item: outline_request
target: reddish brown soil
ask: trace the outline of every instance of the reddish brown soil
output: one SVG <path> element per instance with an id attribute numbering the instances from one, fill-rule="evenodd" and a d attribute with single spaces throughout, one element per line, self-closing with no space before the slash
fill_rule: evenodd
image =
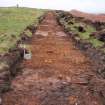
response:
<path id="1" fill-rule="evenodd" d="M 83 18 L 88 19 L 94 22 L 97 21 L 101 22 L 105 22 L 105 14 L 92 14 L 81 12 L 76 10 L 72 10 L 70 13 L 75 16 L 80 17 L 85 17 Z"/>
<path id="2" fill-rule="evenodd" d="M 56 20 L 56 18 L 52 12 L 49 12 L 46 16 L 45 18 L 39 26 L 34 36 L 33 36 L 31 44 L 30 43 L 32 54 L 32 59 L 30 60 L 24 60 L 21 66 L 23 67 L 22 70 L 22 74 L 17 76 L 12 82 L 11 86 L 12 90 L 4 94 L 2 98 L 3 100 L 3 105 L 103 105 L 100 98 L 98 94 L 95 94 L 90 91 L 89 82 L 91 78 L 95 77 L 95 74 L 92 72 L 94 67 L 92 63 L 87 56 L 86 56 L 80 51 L 76 48 L 72 41 L 58 24 Z"/>

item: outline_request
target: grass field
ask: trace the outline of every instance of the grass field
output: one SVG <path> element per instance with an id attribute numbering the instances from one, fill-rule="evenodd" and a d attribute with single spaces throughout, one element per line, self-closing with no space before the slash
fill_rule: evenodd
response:
<path id="1" fill-rule="evenodd" d="M 26 27 L 27 26 L 33 23 L 37 24 L 38 20 L 38 17 L 42 15 L 45 11 L 43 10 L 38 9 L 22 8 L 18 8 L 13 7 L 9 8 L 0 8 L 0 53 L 3 53 L 8 52 L 8 49 L 15 46 L 16 42 L 20 37 L 20 34 Z"/>

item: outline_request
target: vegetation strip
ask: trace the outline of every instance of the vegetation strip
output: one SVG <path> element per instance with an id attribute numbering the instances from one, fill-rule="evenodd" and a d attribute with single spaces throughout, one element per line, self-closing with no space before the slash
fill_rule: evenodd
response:
<path id="1" fill-rule="evenodd" d="M 19 33 L 22 33 L 25 28 L 29 25 L 33 23 L 35 25 L 37 25 L 38 21 L 38 17 L 42 15 L 44 12 L 44 10 L 37 9 L 23 8 L 19 8 L 11 7 L 9 8 L 0 8 L 0 54 L 5 54 L 3 53 L 9 52 L 7 51 L 11 48 L 14 48 L 16 44 L 17 40 L 19 40 L 21 38 L 21 34 Z"/>
<path id="2" fill-rule="evenodd" d="M 101 41 L 96 38 L 92 35 L 94 32 L 101 34 L 98 32 L 103 32 L 103 28 L 100 28 L 101 26 L 101 24 L 99 24 L 96 29 L 96 27 L 92 27 L 95 26 L 93 25 L 98 23 L 95 23 L 89 22 L 88 24 L 83 21 L 83 17 L 81 20 L 79 17 L 75 17 L 71 14 L 67 12 L 62 11 L 58 11 L 56 12 L 58 23 L 59 21 L 59 24 L 63 26 L 65 32 L 67 32 L 74 41 L 76 45 L 79 49 L 83 51 L 90 56 L 91 60 L 92 58 L 95 64 L 96 62 L 96 67 L 95 72 L 99 72 L 97 73 L 100 74 L 104 79 L 105 77 L 105 54 L 104 49 L 105 49 L 104 45 L 105 47 L 105 42 L 103 41 Z M 101 30 L 99 31 L 98 31 L 99 29 Z M 103 39 L 105 38 L 103 37 L 102 37 Z M 104 26 L 103 24 L 105 23 L 102 24 Z M 98 30 L 97 29 L 98 27 Z"/>
<path id="3" fill-rule="evenodd" d="M 16 65 L 21 63 L 21 61 L 23 58 L 23 49 L 19 47 L 19 44 L 24 43 L 30 39 L 31 39 L 32 35 L 34 34 L 37 27 L 39 23 L 43 20 L 44 16 L 44 11 L 43 13 L 42 11 L 40 15 L 36 17 L 32 16 L 33 17 L 36 19 L 37 19 L 37 21 L 33 23 L 33 24 L 26 27 L 27 28 L 23 30 L 25 31 L 21 32 L 21 33 L 19 37 L 20 38 L 15 39 L 17 40 L 14 48 L 11 48 L 10 46 L 8 53 L 4 53 L 3 56 L 0 57 L 0 97 L 2 93 L 6 91 L 8 91 L 10 84 L 10 82 L 13 76 L 15 76 L 17 72 L 18 72 L 16 67 L 17 67 Z M 33 12 L 35 12 L 34 10 L 33 8 Z M 25 10 L 22 8 L 21 8 L 21 9 Z M 11 7 L 10 9 L 12 9 Z M 28 10 L 27 8 L 26 10 Z M 16 11 L 18 11 L 17 9 Z M 40 12 L 40 10 L 38 11 Z"/>

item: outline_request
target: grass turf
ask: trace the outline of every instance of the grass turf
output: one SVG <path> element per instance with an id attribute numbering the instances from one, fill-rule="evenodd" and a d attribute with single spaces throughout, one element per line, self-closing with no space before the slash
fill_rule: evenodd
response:
<path id="1" fill-rule="evenodd" d="M 27 26 L 33 23 L 36 24 L 37 24 L 38 20 L 38 17 L 42 15 L 45 11 L 45 10 L 36 9 L 28 8 L 19 8 L 11 7 L 9 8 L 0 8 L 0 53 L 3 53 L 8 52 L 8 49 L 15 46 L 16 42 L 20 37 L 20 34 L 26 27 Z"/>
<path id="2" fill-rule="evenodd" d="M 93 46 L 94 47 L 96 48 L 101 47 L 104 45 L 104 42 L 100 41 L 97 39 L 90 36 L 91 33 L 96 31 L 96 29 L 90 25 L 84 23 L 78 22 L 74 20 L 69 20 L 74 24 L 70 24 L 67 22 L 64 21 L 66 20 L 61 19 L 62 23 L 64 24 L 67 29 L 73 32 L 78 34 L 80 38 L 81 39 L 86 41 L 87 42 L 91 43 Z M 81 25 L 82 23 L 85 27 L 83 28 L 85 28 L 85 32 L 79 32 L 77 28 L 75 28 Z"/>

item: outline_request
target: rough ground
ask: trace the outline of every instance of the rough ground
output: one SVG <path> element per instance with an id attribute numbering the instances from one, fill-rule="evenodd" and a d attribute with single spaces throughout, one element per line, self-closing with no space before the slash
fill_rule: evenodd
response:
<path id="1" fill-rule="evenodd" d="M 93 71 L 94 67 L 94 65 L 89 58 L 76 48 L 75 47 L 74 43 L 72 41 L 69 37 L 58 24 L 55 17 L 54 13 L 50 12 L 49 13 L 45 15 L 47 16 L 45 18 L 39 26 L 36 32 L 31 41 L 30 46 L 32 53 L 32 59 L 30 60 L 24 60 L 22 64 L 21 65 L 22 73 L 15 78 L 12 82 L 11 86 L 11 90 L 3 95 L 2 100 L 3 98 L 3 105 L 103 105 L 102 100 L 97 92 L 95 93 L 93 92 L 91 88 L 94 84 L 91 84 L 90 80 L 91 80 L 96 77 L 96 75 Z"/>
<path id="2" fill-rule="evenodd" d="M 93 22 L 105 22 L 105 15 L 103 14 L 97 14 L 85 13 L 77 10 L 74 10 L 70 11 L 71 14 L 77 17 L 84 17 L 87 21 L 87 19 Z"/>

